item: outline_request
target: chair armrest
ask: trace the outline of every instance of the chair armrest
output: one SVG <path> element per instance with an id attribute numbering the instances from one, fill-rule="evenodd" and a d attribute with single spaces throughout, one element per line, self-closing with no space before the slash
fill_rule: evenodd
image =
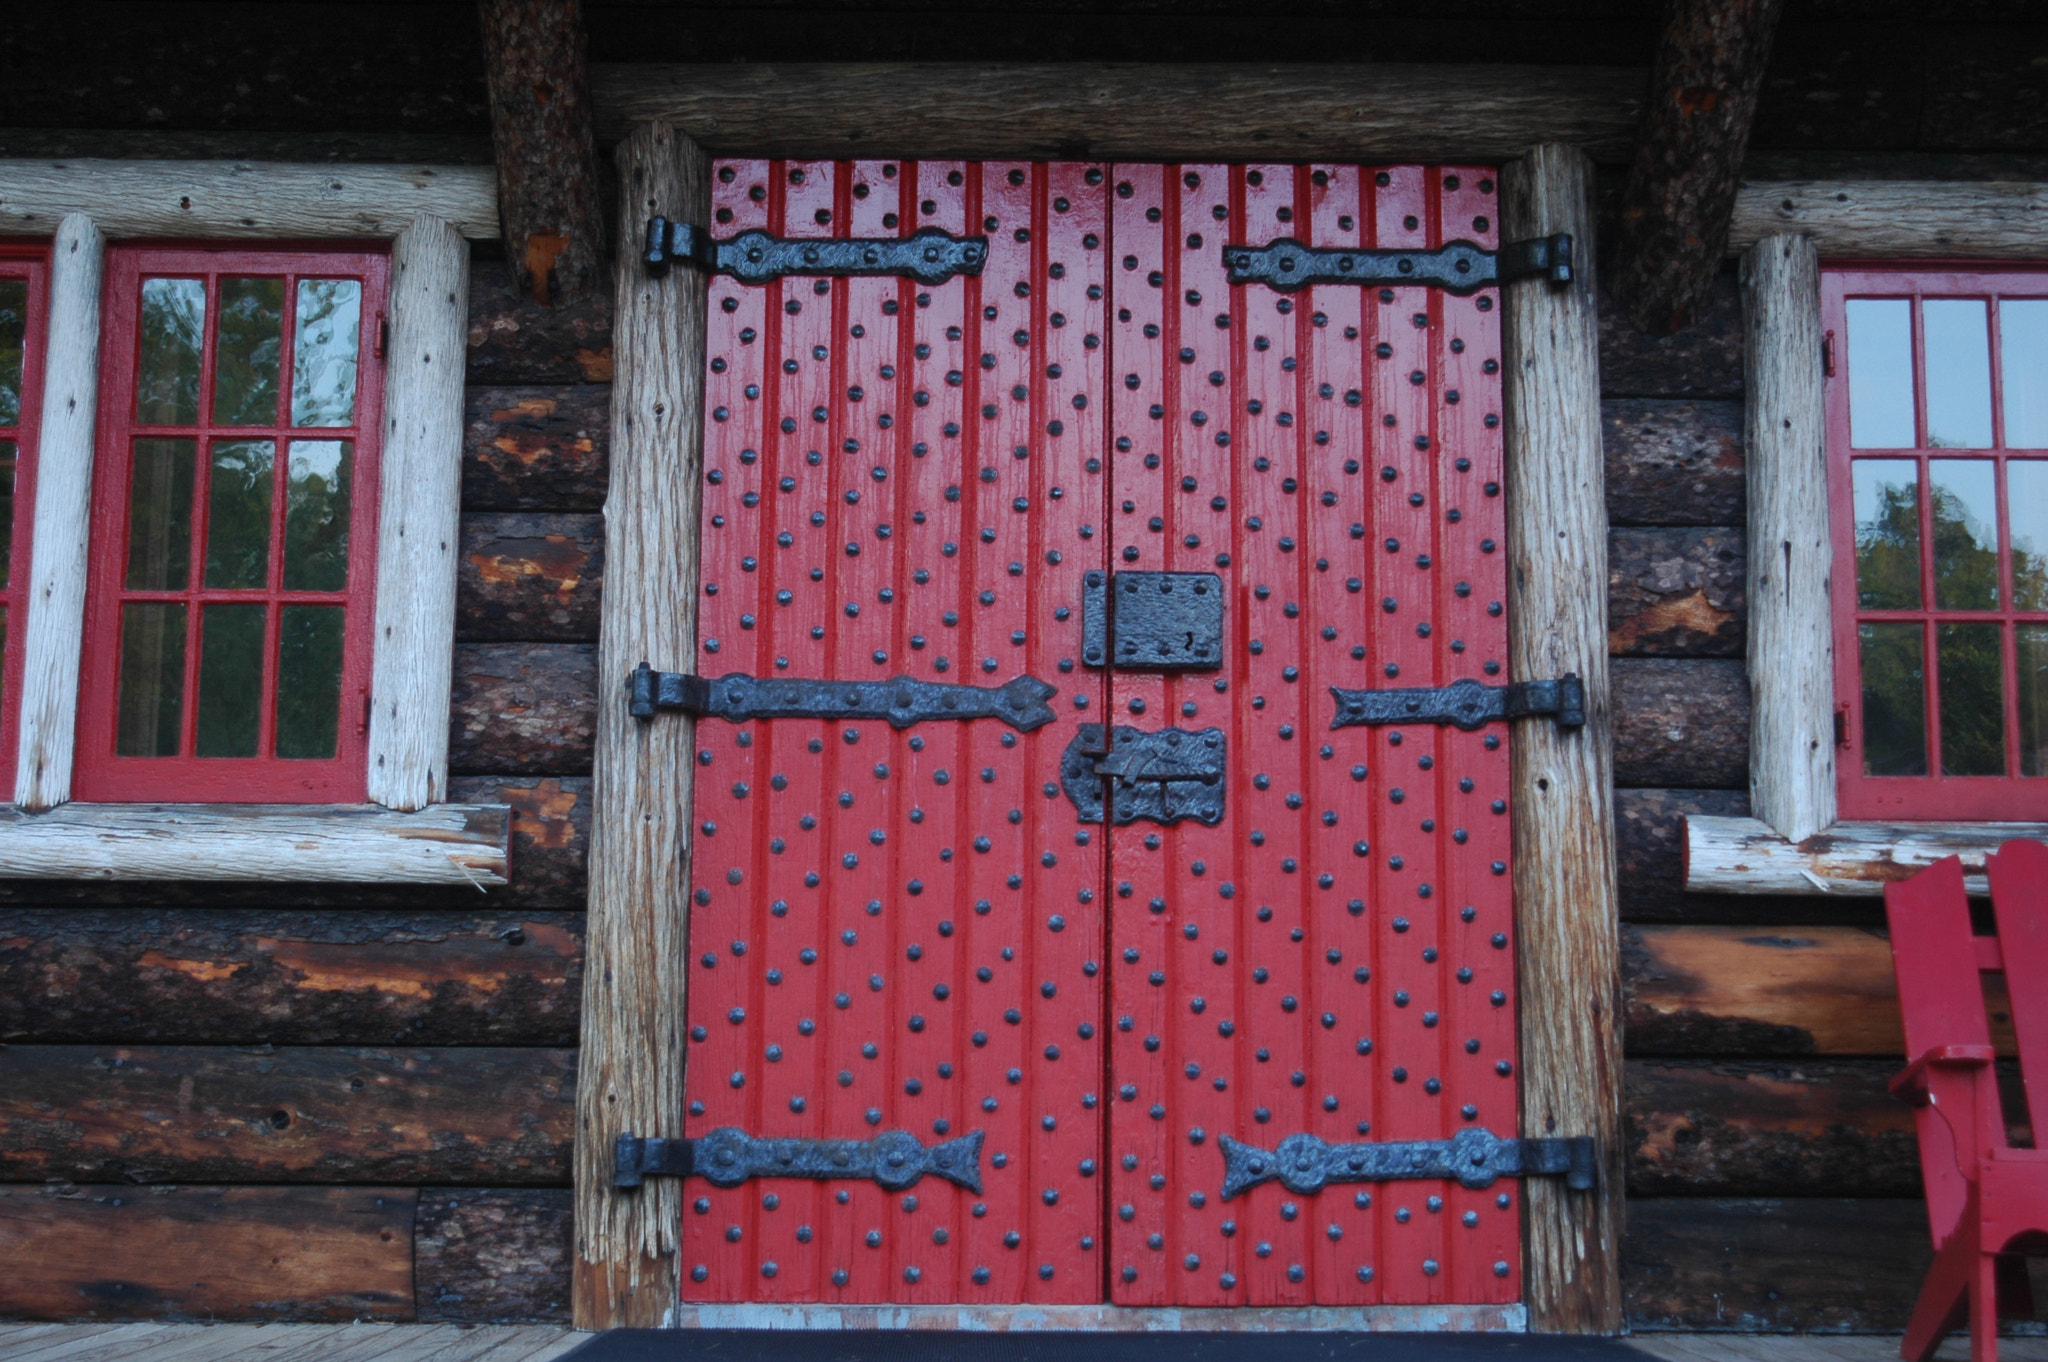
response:
<path id="1" fill-rule="evenodd" d="M 1915 1106 L 1923 1106 L 1927 1103 L 1929 1070 L 1934 1069 L 1955 1071 L 1987 1068 L 1995 1062 L 1996 1052 L 1992 1046 L 1957 1045 L 1932 1047 L 1917 1057 L 1902 1071 L 1891 1079 L 1888 1086 L 1893 1095 Z"/>

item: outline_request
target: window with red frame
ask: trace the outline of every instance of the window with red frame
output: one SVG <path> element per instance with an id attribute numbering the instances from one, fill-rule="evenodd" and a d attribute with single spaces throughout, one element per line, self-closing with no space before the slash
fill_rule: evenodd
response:
<path id="1" fill-rule="evenodd" d="M 1832 522 L 1836 689 L 1843 722 L 1839 806 L 1843 818 L 2005 820 L 2048 818 L 2048 273 L 1916 267 L 1827 271 L 1823 281 L 1823 322 L 1833 363 L 1826 393 Z"/>
<path id="2" fill-rule="evenodd" d="M 46 251 L 42 246 L 0 246 L 0 767 L 11 790 L 18 740 L 18 697 L 23 664 L 20 636 L 26 624 L 29 571 L 28 549 L 33 517 L 33 467 L 40 382 Z"/>
<path id="3" fill-rule="evenodd" d="M 367 701 L 371 661 L 380 376 L 372 357 L 387 286 L 386 257 L 365 253 L 116 248 L 108 256 L 103 295 L 103 352 L 90 571 L 74 798 L 91 801 L 359 802 L 364 798 Z"/>

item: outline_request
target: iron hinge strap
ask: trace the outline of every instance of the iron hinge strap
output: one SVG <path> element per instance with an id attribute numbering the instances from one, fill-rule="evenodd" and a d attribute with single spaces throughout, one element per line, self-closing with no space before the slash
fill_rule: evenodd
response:
<path id="1" fill-rule="evenodd" d="M 1591 1136 L 1504 1138 L 1476 1126 L 1445 1140 L 1331 1144 L 1307 1132 L 1286 1136 L 1271 1152 L 1222 1135 L 1219 1142 L 1226 1166 L 1221 1196 L 1227 1200 L 1261 1183 L 1277 1180 L 1296 1194 L 1309 1195 L 1330 1184 L 1425 1179 L 1454 1179 L 1467 1188 L 1485 1188 L 1502 1176 L 1563 1176 L 1572 1190 L 1591 1190 L 1597 1183 L 1596 1143 Z"/>
<path id="2" fill-rule="evenodd" d="M 907 1189 L 929 1173 L 978 1194 L 983 1191 L 980 1163 L 984 1132 L 978 1130 L 928 1147 L 907 1131 L 888 1131 L 864 1141 L 755 1136 L 736 1128 L 722 1127 L 696 1139 L 621 1135 L 615 1140 L 614 1185 L 620 1188 L 639 1187 L 647 1177 L 702 1177 L 718 1187 L 734 1187 L 756 1177 L 871 1180 L 890 1192 Z"/>
<path id="3" fill-rule="evenodd" d="M 1470 732 L 1492 721 L 1545 716 L 1552 717 L 1559 729 L 1577 729 L 1585 724 L 1585 689 L 1578 675 L 1570 673 L 1558 678 L 1488 686 L 1468 678 L 1436 688 L 1350 689 L 1331 687 L 1337 705 L 1330 728 L 1403 724 L 1449 724 Z"/>
<path id="4" fill-rule="evenodd" d="M 1229 284 L 1263 283 L 1285 293 L 1320 284 L 1435 286 L 1462 297 L 1483 288 L 1539 275 L 1558 285 L 1573 279 L 1573 237 L 1568 233 L 1502 244 L 1497 252 L 1489 252 L 1471 241 L 1457 240 L 1433 250 L 1314 248 L 1292 238 L 1279 238 L 1262 247 L 1232 244 L 1223 249 Z"/>
<path id="5" fill-rule="evenodd" d="M 957 275 L 979 275 L 988 257 L 987 237 L 957 237 L 937 227 L 922 228 L 907 238 L 782 238 L 754 228 L 719 241 L 701 227 L 656 216 L 648 219 L 644 263 L 650 274 L 664 275 L 672 262 L 682 261 L 708 273 L 725 274 L 748 284 L 765 284 L 787 276 L 823 277 L 902 276 L 927 285 L 941 285 Z"/>
<path id="6" fill-rule="evenodd" d="M 923 681 L 901 676 L 874 682 L 784 678 L 758 678 L 740 672 L 713 679 L 677 672 L 657 672 L 643 661 L 629 677 L 629 714 L 640 720 L 652 719 L 659 710 L 669 709 L 736 722 L 762 718 L 880 719 L 901 730 L 925 721 L 995 718 L 1022 732 L 1033 731 L 1056 718 L 1048 702 L 1056 693 L 1055 686 L 1028 676 L 1018 676 L 996 688 Z"/>

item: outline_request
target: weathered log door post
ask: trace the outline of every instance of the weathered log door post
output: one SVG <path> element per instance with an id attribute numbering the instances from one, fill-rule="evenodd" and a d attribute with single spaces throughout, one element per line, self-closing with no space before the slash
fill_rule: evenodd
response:
<path id="1" fill-rule="evenodd" d="M 636 283 L 637 255 L 622 257 L 612 513 L 638 516 L 607 589 L 604 735 L 626 759 L 601 770 L 592 908 L 591 998 L 643 1027 L 664 1072 L 613 1075 L 586 1059 L 584 1178 L 615 1135 L 613 1176 L 641 1201 L 590 1224 L 636 1225 L 642 1274 L 679 1243 L 682 1300 L 1173 1305 L 1510 1304 L 1522 1298 L 1523 1187 L 1592 1182 L 1595 1149 L 1585 1139 L 1520 1139 L 1528 1041 L 1517 1058 L 1515 894 L 1567 920 L 1565 902 L 1510 844 L 1510 785 L 1536 787 L 1537 858 L 1561 845 L 1543 819 L 1604 815 L 1604 747 L 1578 730 L 1605 705 L 1530 644 L 1578 601 L 1511 593 L 1509 562 L 1553 570 L 1512 507 L 1544 484 L 1502 468 L 1519 417 L 1503 397 L 1503 300 L 1571 281 L 1565 240 L 1499 242 L 1502 193 L 1488 168 L 720 162 L 704 206 L 640 169 L 659 132 L 629 142 L 626 231 L 658 212 L 645 246 L 661 277 Z M 677 1124 L 676 950 L 688 892 L 687 1110 Z M 594 915 L 615 874 L 640 930 L 629 952 Z M 704 352 L 681 283 L 715 272 Z M 702 472 L 672 414 L 695 411 L 704 381 Z M 663 350 L 686 324 L 701 369 L 678 377 Z M 1543 1136 L 1602 1132 L 1546 1101 Z M 672 557 L 702 532 L 702 586 Z M 1509 719 L 1542 743 L 1510 768 Z M 1507 314 L 1539 335 L 1542 303 Z"/>

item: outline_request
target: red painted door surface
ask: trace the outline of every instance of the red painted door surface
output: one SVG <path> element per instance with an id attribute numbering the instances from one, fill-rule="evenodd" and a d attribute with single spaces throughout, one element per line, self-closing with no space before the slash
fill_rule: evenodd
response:
<path id="1" fill-rule="evenodd" d="M 714 235 L 897 236 L 928 226 L 989 239 L 986 268 L 936 286 L 885 278 L 712 283 L 700 672 L 995 685 L 1024 674 L 1054 683 L 1056 721 L 1024 734 L 997 722 L 700 721 L 689 979 L 688 1135 L 734 1126 L 754 1135 L 854 1140 L 903 1129 L 928 1145 L 982 1131 L 980 1193 L 928 1176 L 906 1191 L 850 1179 L 685 1183 L 685 1296 L 699 1300 L 1275 1305 L 1509 1301 L 1519 1297 L 1519 1187 L 1391 1181 L 1296 1195 L 1271 1182 L 1224 1201 L 1222 1137 L 1268 1149 L 1302 1131 L 1335 1143 L 1517 1133 L 1506 728 L 1333 728 L 1330 690 L 1505 681 L 1497 311 L 1492 290 L 1230 287 L 1225 243 L 1431 247 L 1460 238 L 1493 247 L 1494 185 L 1484 168 L 734 162 L 717 167 Z M 1061 787 L 1062 757 L 1087 722 L 1218 737 L 1226 752 L 1221 821 L 1090 823 Z M 1177 673 L 1102 671 L 1083 660 L 1084 577 L 1126 571 L 1217 573 L 1224 598 L 1221 668 Z"/>

